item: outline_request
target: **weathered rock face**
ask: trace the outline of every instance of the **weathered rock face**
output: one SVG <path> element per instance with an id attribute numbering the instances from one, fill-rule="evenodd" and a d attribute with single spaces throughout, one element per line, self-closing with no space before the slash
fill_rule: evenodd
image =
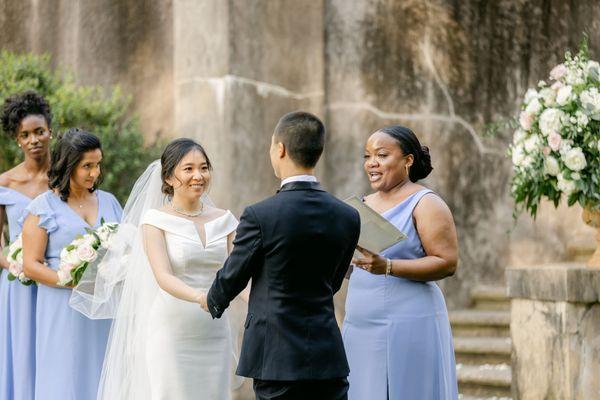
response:
<path id="1" fill-rule="evenodd" d="M 450 205 L 457 224 L 461 246 L 461 261 L 458 275 L 442 282 L 450 307 L 468 303 L 468 289 L 476 283 L 500 282 L 506 264 L 561 259 L 565 254 L 565 244 L 576 230 L 588 234 L 580 221 L 579 210 L 543 208 L 535 225 L 524 215 L 514 228 L 509 187 L 511 167 L 505 153 L 511 132 L 501 131 L 495 138 L 483 137 L 484 124 L 516 114 L 522 94 L 560 60 L 565 49 L 575 49 L 583 31 L 589 33 L 592 56 L 600 56 L 600 3 L 593 1 L 477 1 L 307 0 L 253 1 L 232 0 L 114 1 L 110 0 L 82 1 L 0 0 L 0 46 L 14 51 L 50 52 L 56 64 L 70 68 L 79 82 L 89 84 L 120 84 L 131 96 L 149 140 L 158 135 L 197 137 L 206 147 L 216 168 L 212 196 L 218 203 L 239 213 L 243 206 L 273 193 L 277 186 L 268 161 L 269 138 L 280 115 L 302 107 L 325 118 L 330 136 L 319 173 L 327 189 L 340 197 L 370 192 L 362 167 L 362 149 L 368 135 L 382 126 L 393 124 L 409 125 L 431 150 L 435 170 L 423 183 L 438 192 Z"/>
<path id="2" fill-rule="evenodd" d="M 600 327 L 600 270 L 589 269 L 582 265 L 571 264 L 549 265 L 525 269 L 507 269 L 507 278 L 511 303 L 511 334 L 513 346 L 512 356 L 513 362 L 513 397 L 521 400 L 536 399 L 596 399 L 600 393 L 600 340 L 598 336 L 598 327 Z"/>

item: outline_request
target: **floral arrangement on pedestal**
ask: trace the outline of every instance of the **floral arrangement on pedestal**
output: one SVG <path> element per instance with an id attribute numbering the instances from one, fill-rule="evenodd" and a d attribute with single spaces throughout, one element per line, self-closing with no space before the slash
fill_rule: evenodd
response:
<path id="1" fill-rule="evenodd" d="M 587 41 L 584 40 L 578 53 L 573 57 L 568 51 L 565 55 L 565 61 L 551 69 L 549 81 L 540 81 L 536 87 L 527 90 L 518 119 L 520 127 L 515 131 L 509 151 L 513 163 L 514 175 L 512 179 L 511 192 L 515 200 L 515 211 L 526 210 L 535 218 L 540 201 L 544 198 L 551 200 L 556 207 L 564 196 L 569 206 L 579 203 L 587 212 L 596 213 L 600 208 L 600 63 L 589 59 Z"/>

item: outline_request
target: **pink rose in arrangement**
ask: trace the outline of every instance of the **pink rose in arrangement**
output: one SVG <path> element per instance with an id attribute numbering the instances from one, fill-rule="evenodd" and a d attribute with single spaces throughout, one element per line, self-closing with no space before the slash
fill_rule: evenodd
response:
<path id="1" fill-rule="evenodd" d="M 87 262 L 93 262 L 97 257 L 97 253 L 95 249 L 88 243 L 84 243 L 77 247 L 77 255 L 82 261 Z"/>
<path id="2" fill-rule="evenodd" d="M 556 132 L 551 132 L 548 137 L 548 142 L 549 146 L 552 150 L 557 151 L 561 148 L 560 147 L 562 141 L 562 137 Z"/>
<path id="3" fill-rule="evenodd" d="M 548 156 L 551 152 L 551 148 L 547 146 L 543 147 L 542 151 L 545 156 Z"/>
<path id="4" fill-rule="evenodd" d="M 534 115 L 530 114 L 525 111 L 522 111 L 519 117 L 519 121 L 521 126 L 524 130 L 528 131 L 531 129 L 534 118 Z"/>
<path id="5" fill-rule="evenodd" d="M 565 65 L 561 63 L 552 69 L 550 73 L 550 77 L 555 80 L 559 80 L 560 79 L 566 75 L 568 71 L 566 66 Z"/>

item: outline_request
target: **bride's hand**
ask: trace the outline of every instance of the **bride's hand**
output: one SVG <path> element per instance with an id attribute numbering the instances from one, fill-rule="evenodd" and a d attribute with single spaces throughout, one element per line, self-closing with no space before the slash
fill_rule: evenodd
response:
<path id="1" fill-rule="evenodd" d="M 386 273 L 387 264 L 387 260 L 383 257 L 378 254 L 373 253 L 357 245 L 357 250 L 362 253 L 365 257 L 357 258 L 353 258 L 351 262 L 357 266 L 357 267 L 365 270 L 373 274 L 377 275 Z"/>
<path id="2" fill-rule="evenodd" d="M 205 292 L 200 292 L 200 293 L 198 296 L 197 301 L 200 305 L 203 310 L 207 312 L 210 310 L 208 310 L 207 297 L 207 293 Z"/>

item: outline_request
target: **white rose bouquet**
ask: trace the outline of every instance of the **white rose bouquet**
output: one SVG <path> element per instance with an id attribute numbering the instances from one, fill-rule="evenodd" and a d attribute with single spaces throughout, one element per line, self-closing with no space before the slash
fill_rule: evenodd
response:
<path id="1" fill-rule="evenodd" d="M 536 89 L 530 88 L 525 96 L 518 119 L 519 125 L 513 136 L 513 141 L 509 149 L 509 154 L 512 158 L 514 173 L 511 190 L 518 210 L 520 205 L 535 218 L 540 200 L 544 197 L 552 201 L 556 207 L 564 194 L 569 206 L 578 203 L 585 208 L 596 208 L 600 206 L 600 63 L 588 59 L 587 42 L 584 40 L 578 54 L 574 57 L 569 53 L 565 53 L 565 61 L 552 69 L 548 83 L 540 80 Z"/>
<path id="2" fill-rule="evenodd" d="M 61 251 L 59 267 L 57 271 L 59 278 L 58 284 L 62 286 L 76 286 L 79 282 L 83 274 L 89 265 L 98 259 L 100 255 L 110 247 L 113 235 L 118 229 L 118 223 L 107 223 L 101 219 L 101 226 L 96 230 L 86 229 L 86 234 L 78 237 Z"/>
<path id="3" fill-rule="evenodd" d="M 36 282 L 26 277 L 23 271 L 23 267 L 22 236 L 19 234 L 14 242 L 10 243 L 9 246 L 4 249 L 4 255 L 8 261 L 9 265 L 7 277 L 9 281 L 13 281 L 18 279 L 20 283 L 24 285 L 29 286 Z"/>

